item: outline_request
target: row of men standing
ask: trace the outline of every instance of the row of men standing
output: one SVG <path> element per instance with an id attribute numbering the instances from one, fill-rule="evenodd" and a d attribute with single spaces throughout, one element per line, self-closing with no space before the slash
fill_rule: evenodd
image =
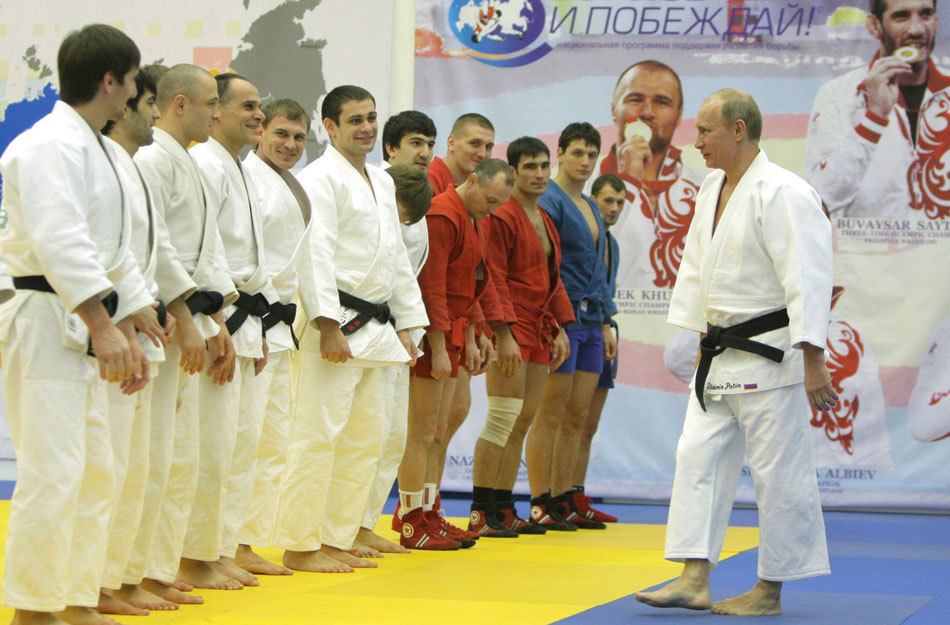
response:
<path id="1" fill-rule="evenodd" d="M 517 530 L 555 522 L 547 467 L 527 525 L 493 489 L 507 439 L 532 384 L 547 368 L 553 346 L 555 367 L 571 353 L 564 332 L 552 338 L 552 330 L 575 319 L 574 307 L 589 315 L 596 355 L 585 365 L 595 384 L 603 368 L 603 338 L 610 335 L 604 258 L 584 258 L 598 275 L 577 278 L 590 293 L 572 306 L 558 277 L 560 247 L 550 219 L 534 203 L 546 188 L 551 161 L 542 143 L 524 137 L 514 166 L 525 165 L 526 196 L 515 195 L 536 219 L 532 262 L 549 283 L 533 295 L 544 304 L 523 314 L 532 297 L 479 298 L 495 291 L 475 222 L 509 201 L 514 180 L 507 162 L 474 156 L 456 173 L 448 169 L 464 159 L 439 160 L 447 194 L 433 206 L 433 224 L 414 231 L 425 239 L 433 228 L 458 228 L 466 262 L 449 259 L 448 231 L 408 253 L 398 223 L 418 223 L 432 196 L 421 167 L 395 166 L 388 175 L 364 162 L 376 141 L 375 101 L 363 88 L 341 87 L 328 94 L 321 110 L 332 145 L 296 179 L 289 171 L 301 156 L 310 121 L 298 103 L 280 99 L 264 107 L 253 83 L 232 73 L 216 77 L 191 65 L 141 68 L 136 44 L 115 28 L 95 24 L 67 36 L 59 53 L 61 99 L 52 113 L 12 142 L 0 161 L 5 182 L 3 208 L 9 219 L 0 247 L 16 291 L 0 311 L 6 395 L 20 474 L 12 505 L 3 601 L 17 610 L 17 622 L 109 622 L 94 611 L 134 614 L 201 601 L 187 592 L 196 587 L 230 589 L 259 583 L 253 573 L 284 574 L 297 570 L 346 571 L 383 551 L 404 550 L 372 533 L 402 454 L 404 433 L 387 434 L 411 404 L 417 416 L 400 472 L 403 546 L 458 549 L 482 535 L 517 535 Z M 494 393 L 482 442 L 492 443 L 476 495 L 471 533 L 449 525 L 432 511 L 445 452 L 433 444 L 451 405 L 453 368 L 475 373 L 487 369 L 492 349 L 487 319 L 503 329 L 498 367 L 507 390 Z M 604 227 L 595 206 L 584 198 L 588 237 L 587 248 L 604 250 Z M 251 544 L 286 548 L 283 568 L 252 553 Z M 593 515 L 586 499 L 566 489 L 565 513 Z M 448 139 L 468 140 L 468 129 L 491 127 L 483 117 L 471 116 Z M 308 320 L 297 342 L 293 295 L 298 294 Z M 300 345 L 296 392 L 291 393 L 290 353 Z M 593 168 L 596 149 L 573 186 L 577 196 Z M 541 443 L 550 464 L 557 424 Z M 580 145 L 594 144 L 589 124 L 577 128 Z M 416 363 L 411 400 L 405 365 Z M 238 155 L 250 145 L 259 146 L 241 162 Z M 553 402 L 570 397 L 570 383 Z M 426 352 L 416 364 L 419 340 Z M 424 302 L 415 273 L 428 293 Z"/>

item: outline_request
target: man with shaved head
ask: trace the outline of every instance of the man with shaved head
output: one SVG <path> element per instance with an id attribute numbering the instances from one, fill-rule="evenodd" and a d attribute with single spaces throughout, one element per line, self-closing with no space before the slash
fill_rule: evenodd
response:
<path id="1" fill-rule="evenodd" d="M 206 369 L 218 379 L 228 371 L 234 350 L 220 309 L 238 298 L 220 248 L 215 207 L 209 207 L 199 171 L 187 148 L 191 143 L 207 141 L 218 112 L 218 95 L 215 80 L 205 69 L 185 64 L 173 66 L 158 79 L 156 102 L 161 114 L 155 125 L 153 143 L 140 149 L 133 158 L 151 189 L 156 215 L 167 226 L 170 242 L 177 252 L 177 257 L 198 287 L 183 301 L 170 302 L 168 307 L 178 320 L 176 339 L 166 350 L 166 361 L 181 363 L 178 374 L 161 375 L 153 388 L 152 445 L 145 511 L 130 566 L 138 568 L 147 579 L 140 586 L 151 592 L 176 603 L 193 603 L 197 599 L 180 592 L 194 587 L 217 588 L 238 588 L 241 584 L 217 572 L 186 563 L 180 568 L 184 535 L 197 487 L 199 447 L 198 442 L 198 375 Z"/>
<path id="2" fill-rule="evenodd" d="M 679 278 L 673 291 L 668 322 L 702 335 L 693 386 L 678 447 L 665 547 L 665 558 L 685 563 L 680 577 L 658 591 L 637 593 L 636 600 L 658 607 L 676 607 L 739 615 L 780 614 L 782 582 L 830 573 L 809 425 L 808 403 L 816 410 L 830 409 L 837 400 L 824 356 L 832 290 L 832 236 L 818 193 L 799 177 L 770 162 L 759 146 L 763 120 L 755 101 L 746 93 L 728 88 L 710 95 L 698 111 L 696 147 L 712 171 L 705 179 L 697 197 L 696 216 L 689 231 Z M 711 604 L 708 571 L 717 565 L 745 456 L 755 483 L 760 523 L 758 583 L 746 594 Z"/>
<path id="3" fill-rule="evenodd" d="M 614 90 L 611 109 L 618 138 L 599 164 L 599 174 L 615 174 L 624 181 L 628 206 L 612 230 L 627 251 L 618 267 L 617 283 L 620 287 L 671 288 L 675 283 L 686 234 L 693 216 L 695 196 L 702 179 L 701 174 L 683 164 L 681 150 L 672 144 L 673 136 L 681 120 L 684 102 L 681 82 L 675 70 L 658 61 L 646 60 L 628 67 L 619 77 Z"/>

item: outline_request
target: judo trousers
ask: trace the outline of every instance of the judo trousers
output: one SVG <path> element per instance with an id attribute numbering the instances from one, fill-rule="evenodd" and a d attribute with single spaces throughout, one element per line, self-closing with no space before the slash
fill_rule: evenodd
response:
<path id="1" fill-rule="evenodd" d="M 63 348 L 63 306 L 53 294 L 31 293 L 17 312 L 2 346 L 3 361 L 2 372 L 8 418 L 16 454 L 18 475 L 12 499 L 7 535 L 3 581 L 3 604 L 16 609 L 51 612 L 74 606 L 96 607 L 116 489 L 108 416 L 106 383 L 99 378 L 96 361 L 81 351 Z"/>
<path id="2" fill-rule="evenodd" d="M 744 457 L 747 456 L 756 493 L 760 524 L 758 578 L 778 582 L 830 574 L 824 527 L 808 423 L 808 406 L 803 384 L 776 389 L 706 398 L 705 413 L 694 394 L 690 395 L 682 434 L 677 446 L 675 475 L 666 537 L 665 556 L 669 560 L 706 559 L 715 567 L 719 559 Z"/>
<path id="3" fill-rule="evenodd" d="M 198 407 L 198 376 L 202 374 L 187 375 L 180 367 L 181 350 L 174 341 L 166 349 L 166 361 L 160 365 L 162 371 L 153 383 L 150 448 L 149 453 L 149 475 L 142 518 L 124 583 L 139 583 L 144 576 L 168 583 L 175 582 L 182 552 L 184 536 L 197 487 L 199 442 Z"/>
<path id="4" fill-rule="evenodd" d="M 238 547 L 238 535 L 246 520 L 255 480 L 259 445 L 265 418 L 265 412 L 272 373 L 268 373 L 266 366 L 259 375 L 254 376 L 254 359 L 239 357 L 238 362 L 241 367 L 241 380 L 236 437 L 226 485 L 221 535 L 220 552 L 221 557 L 234 558 Z"/>
<path id="5" fill-rule="evenodd" d="M 329 363 L 320 356 L 319 333 L 307 329 L 299 352 L 300 366 L 297 376 L 293 431 L 288 453 L 288 462 L 279 501 L 274 543 L 284 549 L 296 551 L 315 551 L 324 544 L 341 549 L 350 549 L 361 524 L 381 452 L 388 391 L 386 366 L 358 366 Z"/>
<path id="6" fill-rule="evenodd" d="M 151 396 L 155 380 L 151 380 L 145 388 L 131 396 L 122 394 L 118 385 L 108 385 L 109 414 L 117 490 L 107 550 L 106 563 L 102 578 L 102 587 L 112 589 L 119 589 L 122 585 L 141 521 L 148 479 L 149 465 Z M 150 378 L 158 372 L 157 363 L 150 363 Z"/>
<path id="7" fill-rule="evenodd" d="M 389 375 L 392 381 L 392 392 L 387 395 L 390 399 L 387 403 L 386 421 L 384 425 L 384 443 L 378 467 L 372 484 L 368 501 L 361 526 L 373 530 L 376 525 L 392 489 L 406 447 L 408 424 L 409 387 L 410 370 L 408 366 L 397 365 L 389 368 Z"/>
<path id="8" fill-rule="evenodd" d="M 181 557 L 208 562 L 216 561 L 221 557 L 226 492 L 238 431 L 241 385 L 249 364 L 253 376 L 253 359 L 237 356 L 233 380 L 222 385 L 215 384 L 206 372 L 202 373 L 198 385 L 199 409 L 199 452 L 197 492 L 188 521 Z"/>
<path id="9" fill-rule="evenodd" d="M 243 544 L 264 547 L 270 546 L 276 517 L 281 478 L 286 464 L 292 426 L 290 365 L 291 349 L 269 354 L 268 364 L 259 376 L 262 385 L 268 387 L 267 400 L 257 453 L 256 470 L 244 525 L 239 534 L 239 542 Z"/>

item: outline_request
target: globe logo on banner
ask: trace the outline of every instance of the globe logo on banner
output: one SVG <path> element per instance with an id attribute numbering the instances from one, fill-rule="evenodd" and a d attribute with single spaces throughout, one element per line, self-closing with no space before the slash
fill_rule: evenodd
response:
<path id="1" fill-rule="evenodd" d="M 448 20 L 450 29 L 458 40 L 468 48 L 469 56 L 481 62 L 500 67 L 514 67 L 529 64 L 546 55 L 552 48 L 543 41 L 539 41 L 545 22 L 545 10 L 541 0 L 454 0 L 449 10 Z"/>

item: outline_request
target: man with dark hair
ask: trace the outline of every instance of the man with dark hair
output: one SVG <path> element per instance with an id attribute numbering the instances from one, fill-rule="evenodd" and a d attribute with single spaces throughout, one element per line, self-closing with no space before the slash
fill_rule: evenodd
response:
<path id="1" fill-rule="evenodd" d="M 614 174 L 624 181 L 629 210 L 623 212 L 614 230 L 629 252 L 618 271 L 618 282 L 622 287 L 671 288 L 675 282 L 685 238 L 694 210 L 694 201 L 702 176 L 683 164 L 680 149 L 672 145 L 673 136 L 682 118 L 683 94 L 680 79 L 672 68 L 658 61 L 647 60 L 633 64 L 621 73 L 614 90 L 611 111 L 617 130 L 617 141 L 600 162 L 598 171 L 603 174 Z"/>
<path id="2" fill-rule="evenodd" d="M 950 99 L 950 76 L 936 66 L 933 55 L 939 23 L 935 0 L 871 0 L 866 29 L 880 44 L 868 67 L 855 69 L 823 85 L 816 96 L 809 123 L 805 159 L 805 177 L 819 193 L 828 213 L 838 217 L 884 217 L 922 219 L 942 219 L 950 217 L 950 204 L 942 188 L 947 149 L 944 113 Z"/>
<path id="3" fill-rule="evenodd" d="M 334 88 L 323 101 L 323 124 L 332 141 L 322 156 L 306 167 L 298 178 L 311 200 L 314 220 L 321 226 L 313 229 L 301 261 L 298 289 L 308 323 L 302 335 L 292 439 L 280 494 L 274 543 L 285 550 L 282 563 L 291 569 L 318 572 L 352 572 L 353 567 L 376 567 L 360 557 L 378 557 L 377 550 L 355 545 L 382 448 L 387 399 L 393 394 L 388 366 L 415 362 L 416 351 L 409 332 L 429 323 L 400 231 L 392 179 L 380 169 L 365 162 L 375 144 L 378 130 L 374 98 L 367 90 L 352 85 Z"/>
<path id="4" fill-rule="evenodd" d="M 155 315 L 154 302 L 121 226 L 125 222 L 122 190 L 115 164 L 118 155 L 115 143 L 103 141 L 99 131 L 107 122 L 121 120 L 128 100 L 135 96 L 139 56 L 135 43 L 114 27 L 96 24 L 68 34 L 59 51 L 59 80 L 69 87 L 50 113 L 14 139 L 0 157 L 3 187 L 1 252 L 17 290 L 14 297 L 0 306 L 4 393 L 17 457 L 18 477 L 10 511 L 3 581 L 3 604 L 15 609 L 13 623 L 114 623 L 93 611 L 99 603 L 102 572 L 117 489 L 111 445 L 106 382 L 120 384 L 123 393 L 137 392 L 148 382 L 148 361 L 136 338 L 135 315 Z"/>
<path id="5" fill-rule="evenodd" d="M 618 368 L 618 358 L 616 354 L 613 359 L 604 361 L 603 369 L 592 397 L 589 413 L 583 429 L 574 472 L 572 497 L 578 512 L 582 517 L 599 522 L 617 522 L 616 517 L 591 507 L 592 499 L 586 495 L 584 486 L 590 457 L 593 438 L 596 433 L 608 391 L 613 388 Z M 596 202 L 604 223 L 606 245 L 604 251 L 604 260 L 607 271 L 607 284 L 610 295 L 615 296 L 617 272 L 620 259 L 618 241 L 609 230 L 618 223 L 628 193 L 623 180 L 612 174 L 605 174 L 598 177 L 592 184 L 592 197 Z M 618 333 L 618 326 L 615 320 L 611 319 L 610 324 L 616 340 Z"/>
<path id="6" fill-rule="evenodd" d="M 363 520 L 356 539 L 357 544 L 382 552 L 395 553 L 408 553 L 408 549 L 376 534 L 374 530 L 390 493 L 405 451 L 408 424 L 410 368 L 403 365 L 394 365 L 388 369 L 392 379 L 393 394 L 388 398 L 382 455 L 372 485 Z M 393 180 L 402 236 L 414 274 L 417 278 L 427 259 L 429 250 L 428 231 L 425 215 L 429 209 L 433 195 L 432 187 L 424 171 L 415 164 L 395 164 L 385 170 Z M 412 331 L 411 337 L 413 345 L 420 345 L 425 330 L 417 329 Z M 404 154 L 401 150 L 397 157 Z"/>
<path id="7" fill-rule="evenodd" d="M 488 413 L 474 453 L 473 492 L 469 529 L 487 537 L 516 537 L 519 533 L 537 534 L 546 532 L 541 526 L 519 519 L 511 494 L 520 462 L 525 435 L 535 415 L 549 370 L 557 369 L 568 355 L 569 345 L 564 328 L 575 320 L 571 304 L 560 278 L 560 240 L 551 218 L 538 207 L 537 200 L 547 189 L 550 176 L 550 154 L 546 145 L 534 137 L 520 137 L 508 145 L 507 156 L 515 178 L 512 198 L 489 218 L 490 234 L 488 264 L 506 322 L 493 328 L 498 359 L 489 365 L 487 373 Z"/>
<path id="8" fill-rule="evenodd" d="M 434 506 L 434 488 L 427 489 L 426 479 L 433 473 L 432 463 L 438 464 L 438 454 L 432 454 L 439 429 L 444 431 L 461 361 L 466 358 L 465 366 L 471 371 L 478 370 L 477 352 L 463 354 L 466 329 L 476 315 L 480 300 L 498 300 L 483 256 L 488 234 L 482 220 L 509 199 L 513 182 L 511 170 L 501 159 L 489 159 L 480 163 L 462 184 L 436 197 L 427 215 L 428 237 L 430 244 L 429 256 L 419 276 L 419 284 L 430 320 L 422 346 L 423 353 L 411 373 L 409 427 L 405 453 L 398 472 L 401 515 L 394 515 L 394 524 L 400 523 L 401 545 L 413 549 L 449 550 L 473 546 L 477 534 L 459 529 L 444 521 Z M 501 310 L 496 301 L 490 308 Z"/>
<path id="9" fill-rule="evenodd" d="M 291 407 L 292 402 L 290 360 L 298 342 L 293 330 L 296 308 L 293 300 L 297 290 L 299 257 L 304 252 L 311 223 L 311 208 L 306 193 L 291 171 L 303 155 L 311 120 L 301 105 L 293 99 L 277 99 L 261 108 L 264 118 L 259 127 L 259 144 L 243 161 L 244 170 L 253 182 L 262 219 L 262 236 L 266 266 L 278 299 L 270 303 L 262 322 L 267 334 L 268 353 L 266 366 L 256 378 L 264 392 L 263 408 L 256 427 L 261 433 L 257 448 L 248 506 L 238 538 L 240 543 L 235 560 L 240 567 L 252 573 L 271 575 L 288 575 L 293 572 L 254 553 L 251 546 L 268 547 L 271 543 L 281 475 L 286 464 L 292 422 Z"/>
<path id="10" fill-rule="evenodd" d="M 837 401 L 825 359 L 833 274 L 831 228 L 817 193 L 801 178 L 770 162 L 757 143 L 762 118 L 752 97 L 740 91 L 726 88 L 709 96 L 698 111 L 696 146 L 713 172 L 704 180 L 696 201 L 697 212 L 688 236 L 680 276 L 673 293 L 667 322 L 700 333 L 702 338 L 694 382 L 676 455 L 676 465 L 666 537 L 665 558 L 685 564 L 680 577 L 658 591 L 637 593 L 635 599 L 656 607 L 676 607 L 739 615 L 780 614 L 782 582 L 830 573 L 809 425 L 808 405 L 817 410 L 831 409 Z M 746 594 L 710 604 L 709 570 L 717 566 L 744 458 L 748 461 L 755 484 L 760 526 L 758 583 Z"/>
<path id="11" fill-rule="evenodd" d="M 151 438 L 149 475 L 142 521 L 130 563 L 130 580 L 145 575 L 142 588 L 174 603 L 198 603 L 202 599 L 182 593 L 195 587 L 237 590 L 241 583 L 214 570 L 207 565 L 181 559 L 184 537 L 197 489 L 199 455 L 203 444 L 213 443 L 199 438 L 199 376 L 205 370 L 223 383 L 235 352 L 220 308 L 238 298 L 220 247 L 215 208 L 209 207 L 198 167 L 186 148 L 193 142 L 207 142 L 212 124 L 219 114 L 216 81 L 204 68 L 183 64 L 171 68 L 158 79 L 156 104 L 161 113 L 153 131 L 154 143 L 139 149 L 133 158 L 149 187 L 156 214 L 165 225 L 178 260 L 197 286 L 197 291 L 168 302 L 168 309 L 177 320 L 176 340 L 166 348 L 166 362 L 180 364 L 177 374 L 172 363 L 157 379 L 153 388 L 152 419 L 156 425 Z"/>
<path id="12" fill-rule="evenodd" d="M 409 110 L 390 117 L 385 124 L 383 130 L 383 151 L 384 163 L 389 165 L 412 164 L 426 173 L 433 156 L 433 149 L 436 137 L 436 129 L 432 120 L 426 115 L 418 111 Z"/>
<path id="13" fill-rule="evenodd" d="M 612 294 L 608 292 L 604 252 L 606 244 L 604 225 L 596 203 L 581 191 L 593 172 L 600 147 L 600 134 L 590 123 L 570 123 L 561 133 L 558 143 L 559 171 L 538 202 L 551 218 L 559 233 L 563 258 L 560 273 L 577 321 L 566 329 L 570 345 L 570 354 L 563 364 L 548 376 L 542 400 L 527 439 L 526 458 L 532 498 L 531 520 L 547 529 L 572 531 L 578 528 L 604 529 L 603 523 L 587 519 L 578 514 L 573 496 L 573 478 L 582 432 L 587 419 L 592 395 L 603 368 L 603 361 L 615 357 L 616 342 L 610 326 L 611 315 L 615 312 Z"/>
<path id="14" fill-rule="evenodd" d="M 198 496 L 193 507 L 185 537 L 184 558 L 213 564 L 213 568 L 245 585 L 257 585 L 256 577 L 233 562 L 239 544 L 237 535 L 244 523 L 252 487 L 263 413 L 267 403 L 268 387 L 258 376 L 267 364 L 268 348 L 262 320 L 269 313 L 270 303 L 278 301 L 265 260 L 266 252 L 263 237 L 263 221 L 254 184 L 238 158 L 244 147 L 258 144 L 260 123 L 265 119 L 260 109 L 261 96 L 251 81 L 233 74 L 220 74 L 215 77 L 219 95 L 219 115 L 212 128 L 210 139 L 189 149 L 201 173 L 209 206 L 215 211 L 226 264 L 239 297 L 224 313 L 226 329 L 231 336 L 236 356 L 227 377 L 227 384 L 216 384 L 213 378 L 204 376 L 199 383 L 200 438 L 214 443 L 203 447 L 199 462 Z"/>
<path id="15" fill-rule="evenodd" d="M 109 405 L 112 444 L 115 456 L 115 469 L 120 490 L 112 525 L 103 578 L 104 600 L 99 607 L 100 612 L 128 614 L 147 614 L 147 610 L 177 610 L 178 604 L 163 599 L 139 587 L 144 572 L 139 565 L 131 566 L 142 522 L 151 464 L 161 465 L 163 455 L 170 446 L 163 445 L 166 423 L 151 423 L 153 391 L 174 327 L 175 318 L 166 312 L 164 324 L 159 325 L 161 314 L 157 315 L 155 328 L 140 328 L 138 338 L 149 360 L 151 383 L 132 398 L 110 388 Z M 156 216 L 151 193 L 132 158 L 139 148 L 152 143 L 154 122 L 160 117 L 156 102 L 156 86 L 151 73 L 142 68 L 136 77 L 137 95 L 128 101 L 126 113 L 121 120 L 108 124 L 102 131 L 121 148 L 116 151 L 116 165 L 129 207 L 131 246 L 150 293 L 160 301 L 173 301 L 193 292 L 196 284 L 179 262 L 164 225 Z M 165 375 L 177 376 L 177 363 L 172 362 Z M 150 444 L 154 432 L 157 445 Z"/>

